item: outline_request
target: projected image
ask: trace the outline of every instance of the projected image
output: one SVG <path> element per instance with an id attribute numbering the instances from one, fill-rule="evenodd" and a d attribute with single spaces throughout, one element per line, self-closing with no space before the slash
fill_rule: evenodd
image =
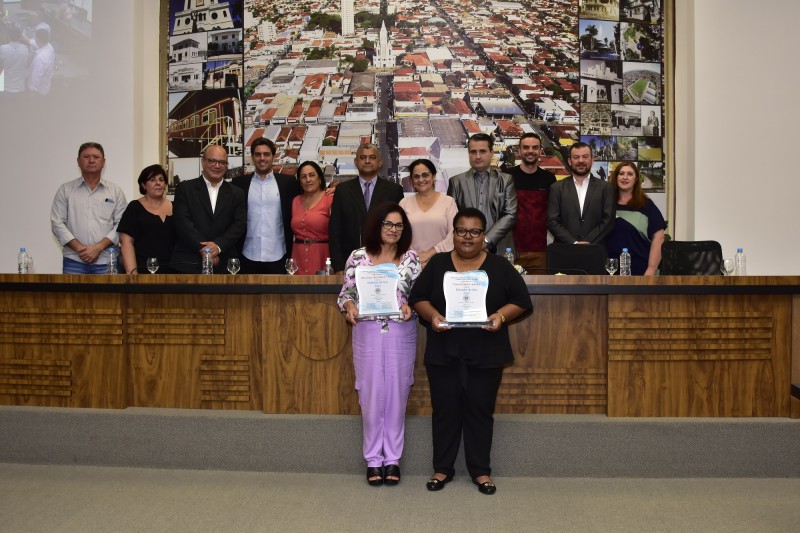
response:
<path id="1" fill-rule="evenodd" d="M 86 54 L 92 35 L 92 0 L 66 0 L 54 1 L 32 0 L 0 0 L 0 90 L 0 94 L 8 98 L 15 94 L 30 93 L 37 95 L 46 95 L 59 92 L 71 86 L 77 80 L 87 80 L 89 65 Z"/>

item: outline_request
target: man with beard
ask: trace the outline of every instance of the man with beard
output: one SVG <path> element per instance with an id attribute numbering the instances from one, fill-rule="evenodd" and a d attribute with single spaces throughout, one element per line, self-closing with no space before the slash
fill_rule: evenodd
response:
<path id="1" fill-rule="evenodd" d="M 590 172 L 593 164 L 593 159 L 590 146 L 582 142 L 577 142 L 570 146 L 568 164 L 572 172 L 571 176 L 555 183 L 550 188 L 547 211 L 547 227 L 554 237 L 555 242 L 575 244 L 604 244 L 606 238 L 612 229 L 615 218 L 615 188 L 607 182 L 591 176 Z"/>
<path id="2" fill-rule="evenodd" d="M 546 273 L 547 219 L 547 206 L 549 189 L 556 181 L 554 174 L 538 167 L 541 153 L 541 137 L 532 131 L 521 136 L 519 143 L 520 164 L 512 168 L 509 173 L 513 178 L 518 200 L 517 214 L 518 220 L 513 233 L 518 257 L 516 262 L 532 274 Z"/>

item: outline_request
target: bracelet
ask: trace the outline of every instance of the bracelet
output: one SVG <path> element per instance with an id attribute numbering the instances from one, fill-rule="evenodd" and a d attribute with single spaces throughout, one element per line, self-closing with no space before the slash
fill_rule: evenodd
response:
<path id="1" fill-rule="evenodd" d="M 496 311 L 496 315 L 497 313 L 499 315 L 501 319 L 501 323 L 505 323 L 506 322 L 506 318 L 505 317 L 500 311 Z"/>

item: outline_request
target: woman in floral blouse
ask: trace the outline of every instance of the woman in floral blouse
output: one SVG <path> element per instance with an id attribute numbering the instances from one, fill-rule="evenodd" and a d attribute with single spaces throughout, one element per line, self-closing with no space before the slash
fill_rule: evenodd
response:
<path id="1" fill-rule="evenodd" d="M 352 344 L 355 374 L 355 387 L 358 392 L 363 422 L 363 452 L 367 465 L 367 480 L 370 485 L 396 485 L 400 480 L 399 462 L 403 451 L 406 404 L 412 384 L 416 351 L 416 321 L 411 320 L 412 311 L 407 302 L 411 287 L 421 269 L 417 253 L 410 249 L 412 230 L 405 212 L 397 203 L 385 202 L 370 211 L 364 225 L 362 239 L 365 246 L 354 251 L 346 261 L 345 280 L 338 299 L 338 304 L 348 322 L 353 325 Z M 359 314 L 359 297 L 356 285 L 356 267 L 377 265 L 386 263 L 396 264 L 399 275 L 397 302 L 401 316 L 396 319 L 356 321 Z"/>

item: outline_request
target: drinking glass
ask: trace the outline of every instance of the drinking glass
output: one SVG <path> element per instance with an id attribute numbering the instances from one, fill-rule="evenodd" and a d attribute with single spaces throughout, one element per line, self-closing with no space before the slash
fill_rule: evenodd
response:
<path id="1" fill-rule="evenodd" d="M 607 258 L 605 262 L 605 268 L 608 272 L 612 277 L 617 270 L 618 266 L 618 259 L 614 258 Z"/>
<path id="2" fill-rule="evenodd" d="M 240 270 L 240 258 L 229 258 L 227 264 L 227 269 L 229 273 L 233 275 L 237 274 Z"/>
<path id="3" fill-rule="evenodd" d="M 726 276 L 732 275 L 734 268 L 734 259 L 723 259 L 721 266 L 722 273 Z"/>
<path id="4" fill-rule="evenodd" d="M 147 259 L 146 265 L 147 269 L 151 274 L 155 274 L 159 268 L 158 259 L 154 257 L 151 257 Z"/>
<path id="5" fill-rule="evenodd" d="M 293 275 L 297 272 L 299 268 L 296 262 L 293 258 L 290 258 L 286 260 L 285 266 L 286 270 L 289 275 Z"/>

